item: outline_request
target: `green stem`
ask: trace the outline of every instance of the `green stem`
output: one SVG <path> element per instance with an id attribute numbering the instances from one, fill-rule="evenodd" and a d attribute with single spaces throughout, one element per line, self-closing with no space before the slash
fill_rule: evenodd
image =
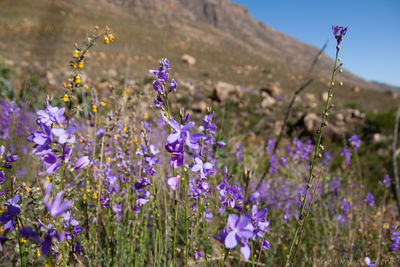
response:
<path id="1" fill-rule="evenodd" d="M 332 89 L 334 85 L 334 81 L 335 75 L 337 68 L 338 57 L 340 49 L 341 48 L 337 47 L 336 56 L 330 84 L 328 91 L 328 96 L 325 104 L 321 126 L 319 130 L 318 140 L 315 148 L 314 155 L 312 161 L 308 179 L 306 192 L 304 198 L 302 202 L 299 219 L 295 232 L 293 236 L 289 251 L 286 260 L 285 266 L 289 266 L 288 265 L 291 259 L 293 249 L 298 236 L 300 230 L 303 226 L 304 212 L 308 195 L 311 187 L 311 183 L 314 177 L 313 171 L 318 158 L 319 152 L 322 136 L 323 130 L 326 124 L 326 120 L 329 108 L 329 104 L 332 97 Z M 294 260 L 293 258 L 292 264 Z"/>
<path id="2" fill-rule="evenodd" d="M 252 262 L 252 267 L 254 267 L 254 255 L 255 257 L 254 253 L 255 254 L 253 250 L 253 240 L 251 240 L 251 256 L 252 260 L 251 258 Z"/>
<path id="3" fill-rule="evenodd" d="M 187 191 L 186 175 L 183 164 L 182 166 L 182 170 L 184 187 L 184 193 L 185 211 L 185 217 L 186 235 L 186 242 L 185 261 L 185 265 L 186 267 L 188 266 L 189 250 L 189 227 L 188 210 Z"/>

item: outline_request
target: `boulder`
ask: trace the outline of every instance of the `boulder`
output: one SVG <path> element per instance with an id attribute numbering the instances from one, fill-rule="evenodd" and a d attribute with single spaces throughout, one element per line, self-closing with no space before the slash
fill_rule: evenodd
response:
<path id="1" fill-rule="evenodd" d="M 271 97 L 270 95 L 266 94 L 263 98 L 261 103 L 261 107 L 264 108 L 268 108 L 274 105 L 276 102 L 275 98 Z"/>
<path id="2" fill-rule="evenodd" d="M 216 85 L 211 96 L 210 97 L 211 99 L 218 102 L 222 102 L 229 98 L 230 99 L 238 103 L 243 96 L 243 93 L 240 87 L 225 82 L 219 81 Z"/>
<path id="3" fill-rule="evenodd" d="M 190 55 L 186 54 L 184 54 L 183 56 L 182 54 L 181 60 L 184 62 L 189 65 L 193 65 L 196 64 L 196 58 Z"/>
<path id="4" fill-rule="evenodd" d="M 389 140 L 389 138 L 388 137 L 383 135 L 379 133 L 377 133 L 373 134 L 373 136 L 372 143 L 375 144 L 383 143 Z"/>
<path id="5" fill-rule="evenodd" d="M 260 93 L 265 92 L 269 94 L 270 96 L 275 97 L 281 94 L 281 89 L 274 83 L 268 83 L 266 86 L 260 89 Z"/>
<path id="6" fill-rule="evenodd" d="M 309 113 L 305 115 L 303 120 L 304 126 L 305 131 L 309 134 L 312 134 L 316 132 L 316 131 L 321 125 L 322 120 L 321 119 L 317 114 L 313 113 Z"/>

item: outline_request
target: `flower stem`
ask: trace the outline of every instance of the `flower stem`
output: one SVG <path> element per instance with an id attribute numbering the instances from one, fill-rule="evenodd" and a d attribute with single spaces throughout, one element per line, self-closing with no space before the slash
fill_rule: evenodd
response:
<path id="1" fill-rule="evenodd" d="M 304 198 L 302 202 L 298 223 L 294 234 L 292 240 L 288 254 L 286 260 L 285 266 L 289 265 L 290 260 L 294 261 L 294 257 L 292 260 L 292 252 L 296 242 L 300 229 L 305 226 L 303 224 L 304 214 L 307 198 L 310 191 L 312 181 L 314 177 L 314 168 L 319 157 L 319 151 L 322 138 L 323 129 L 326 125 L 326 119 L 328 115 L 329 105 L 330 101 L 332 97 L 332 89 L 334 85 L 334 80 L 337 69 L 338 56 L 340 49 L 338 45 L 337 47 L 336 56 L 330 84 L 328 91 L 328 96 L 326 100 L 323 115 L 321 126 L 319 130 L 318 140 L 316 145 L 313 158 L 311 164 L 311 166 L 307 183 L 307 187 L 306 192 Z"/>

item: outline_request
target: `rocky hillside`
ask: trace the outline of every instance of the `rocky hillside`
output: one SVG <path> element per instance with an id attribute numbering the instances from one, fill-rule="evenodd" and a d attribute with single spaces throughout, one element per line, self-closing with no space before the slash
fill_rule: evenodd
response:
<path id="1" fill-rule="evenodd" d="M 239 46 L 246 49 L 247 53 L 251 53 L 270 61 L 278 63 L 289 69 L 300 72 L 304 72 L 309 69 L 310 63 L 318 53 L 319 49 L 310 45 L 301 42 L 290 36 L 277 31 L 257 20 L 253 18 L 247 9 L 240 5 L 232 3 L 228 0 L 116 0 L 107 0 L 111 3 L 119 6 L 138 16 L 143 19 L 155 22 L 158 26 L 174 24 L 180 29 L 179 25 L 189 25 L 193 28 L 192 31 L 202 35 L 207 35 L 207 27 L 201 24 L 206 24 L 221 33 L 216 38 L 218 39 L 228 38 Z M 344 81 L 349 82 L 354 85 L 374 89 L 399 91 L 399 88 L 377 83 L 368 82 L 354 75 L 348 73 L 343 76 Z M 322 54 L 317 67 L 315 71 L 318 76 L 329 77 L 333 62 L 326 54 Z M 218 43 L 219 39 L 214 41 Z"/>

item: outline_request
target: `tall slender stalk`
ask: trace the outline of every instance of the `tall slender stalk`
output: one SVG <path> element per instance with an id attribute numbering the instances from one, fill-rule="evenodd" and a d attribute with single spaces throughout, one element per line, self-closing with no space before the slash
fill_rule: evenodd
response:
<path id="1" fill-rule="evenodd" d="M 186 173 L 184 169 L 184 167 L 182 164 L 182 171 L 184 187 L 184 193 L 185 211 L 185 224 L 186 230 L 185 243 L 186 247 L 185 250 L 185 265 L 186 267 L 188 266 L 189 250 L 189 228 L 188 209 L 187 190 Z"/>
<path id="2" fill-rule="evenodd" d="M 288 265 L 292 257 L 293 249 L 299 234 L 300 229 L 304 227 L 305 208 L 308 195 L 312 186 L 312 182 L 315 176 L 314 173 L 314 169 L 318 159 L 321 155 L 320 154 L 320 149 L 322 149 L 321 143 L 323 131 L 327 123 L 327 119 L 328 113 L 330 106 L 330 102 L 333 96 L 332 93 L 332 89 L 334 85 L 334 80 L 337 69 L 338 61 L 338 56 L 341 47 L 337 46 L 335 59 L 334 66 L 328 91 L 328 96 L 325 103 L 323 114 L 322 122 L 320 127 L 318 131 L 318 139 L 315 148 L 307 183 L 307 187 L 305 195 L 302 201 L 299 218 L 296 229 L 291 242 L 290 249 L 287 256 L 285 266 L 289 266 Z M 291 260 L 294 261 L 294 258 Z"/>

